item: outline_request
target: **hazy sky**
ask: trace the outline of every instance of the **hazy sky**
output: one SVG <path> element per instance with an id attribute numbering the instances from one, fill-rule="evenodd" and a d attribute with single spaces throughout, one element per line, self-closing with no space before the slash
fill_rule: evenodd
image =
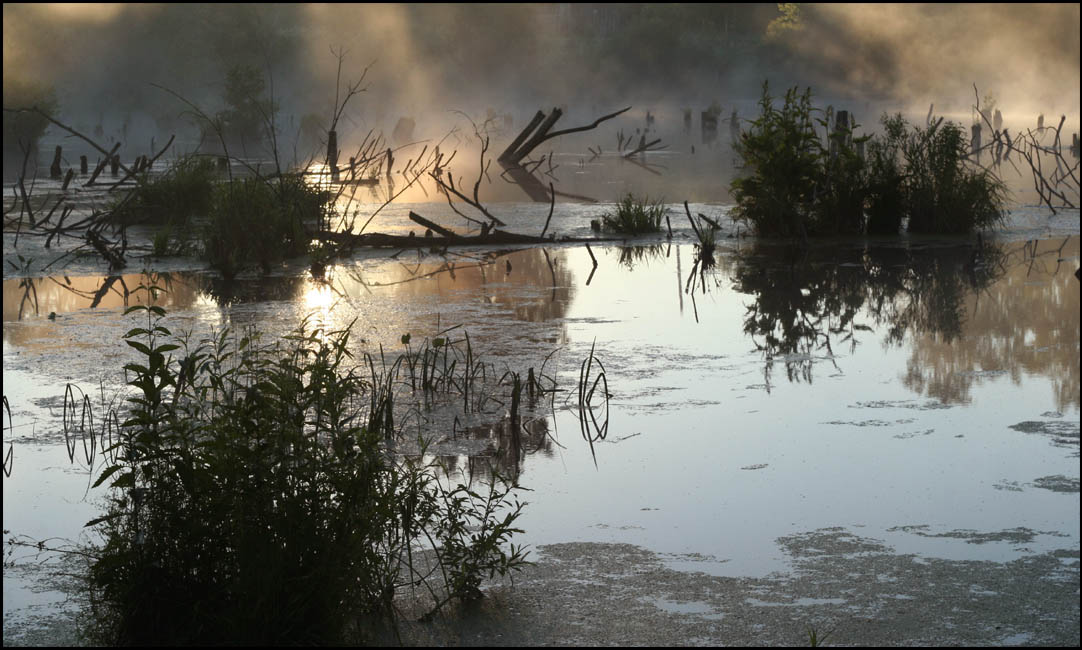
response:
<path id="1" fill-rule="evenodd" d="M 277 94 L 287 114 L 330 113 L 337 62 L 329 48 L 345 47 L 344 77 L 355 77 L 374 60 L 368 90 L 349 117 L 356 127 L 388 128 L 400 116 L 457 109 L 512 111 L 523 121 L 541 106 L 567 104 L 585 113 L 648 99 L 682 105 L 740 94 L 754 99 L 763 80 L 812 85 L 818 96 L 845 95 L 895 103 L 897 109 L 926 110 L 929 103 L 964 111 L 972 101 L 974 84 L 997 99 L 1005 114 L 1067 113 L 1069 123 L 1077 123 L 1079 106 L 1079 5 L 800 5 L 799 29 L 768 48 L 761 48 L 768 21 L 778 15 L 776 6 L 456 5 L 3 5 L 4 79 L 30 80 L 54 86 L 68 119 L 84 122 L 133 110 L 156 115 L 179 110 L 176 101 L 148 84 L 167 85 L 216 110 L 225 70 L 233 62 L 246 61 L 273 73 Z M 650 73 L 622 68 L 625 57 L 588 58 L 621 36 L 653 62 Z M 674 45 L 690 44 L 692 55 L 669 59 Z M 703 52 L 701 66 L 687 58 Z"/>

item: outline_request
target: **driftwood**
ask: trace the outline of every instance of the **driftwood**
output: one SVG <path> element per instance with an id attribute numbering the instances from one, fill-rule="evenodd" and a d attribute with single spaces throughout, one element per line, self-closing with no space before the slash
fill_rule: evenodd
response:
<path id="1" fill-rule="evenodd" d="M 630 106 L 619 111 L 600 117 L 590 124 L 578 127 L 551 132 L 552 128 L 564 112 L 559 108 L 555 108 L 546 116 L 542 111 L 538 111 L 528 125 L 512 142 L 498 158 L 498 161 L 506 165 L 517 165 L 538 146 L 545 141 L 562 135 L 594 129 L 602 122 L 615 117 L 631 109 Z"/>

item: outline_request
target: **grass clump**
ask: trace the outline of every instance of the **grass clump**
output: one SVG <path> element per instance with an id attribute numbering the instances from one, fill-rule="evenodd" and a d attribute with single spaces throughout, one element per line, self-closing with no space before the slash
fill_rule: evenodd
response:
<path id="1" fill-rule="evenodd" d="M 629 193 L 616 206 L 615 212 L 603 215 L 602 224 L 606 229 L 620 233 L 631 234 L 637 234 L 656 233 L 661 231 L 661 224 L 666 212 L 666 208 L 661 200 L 651 202 L 648 197 L 637 199 Z"/>
<path id="2" fill-rule="evenodd" d="M 216 187 L 212 199 L 208 220 L 203 229 L 204 258 L 227 278 L 231 278 L 248 266 L 258 264 L 265 274 L 277 262 L 306 253 L 311 242 L 308 226 L 316 224 L 326 217 L 331 199 L 331 194 L 307 184 L 299 176 L 282 176 L 272 181 L 260 178 L 239 179 Z"/>
<path id="3" fill-rule="evenodd" d="M 353 643 L 377 640 L 373 635 L 395 619 L 395 595 L 408 586 L 429 594 L 432 613 L 452 600 L 478 597 L 481 578 L 516 570 L 526 562 L 521 547 L 505 550 L 522 507 L 509 488 L 494 480 L 485 490 L 451 484 L 419 457 L 398 458 L 387 449 L 392 395 L 378 377 L 347 366 L 349 331 L 321 332 L 302 327 L 273 346 L 262 346 L 257 335 L 237 337 L 224 332 L 197 345 L 173 336 L 162 324 L 163 309 L 153 306 L 131 308 L 146 311 L 147 323 L 128 332 L 125 342 L 141 354 L 140 362 L 125 365 L 134 392 L 129 416 L 117 427 L 109 462 L 95 485 L 111 485 L 108 512 L 91 523 L 104 539 L 90 566 L 89 582 L 97 642 L 146 645 L 216 644 L 235 645 Z"/>
<path id="4" fill-rule="evenodd" d="M 925 126 L 911 126 L 899 115 L 882 118 L 883 134 L 854 138 L 855 125 L 834 126 L 825 143 L 816 130 L 817 123 L 825 132 L 831 128 L 829 121 L 815 116 L 820 111 L 812 106 L 810 91 L 789 90 L 778 108 L 764 83 L 759 116 L 741 136 L 736 148 L 748 173 L 732 181 L 731 192 L 737 204 L 732 213 L 734 220 L 747 223 L 761 236 L 787 238 L 868 233 L 898 233 L 905 223 L 911 232 L 964 233 L 991 227 L 1001 220 L 1006 199 L 1006 187 L 994 174 L 969 162 L 964 129 L 955 124 L 932 120 Z"/>

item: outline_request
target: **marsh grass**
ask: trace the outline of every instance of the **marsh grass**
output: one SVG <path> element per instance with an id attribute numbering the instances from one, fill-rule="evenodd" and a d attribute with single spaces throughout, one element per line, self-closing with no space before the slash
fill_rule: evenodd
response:
<path id="1" fill-rule="evenodd" d="M 616 206 L 615 211 L 602 216 L 602 226 L 606 229 L 620 233 L 631 234 L 644 234 L 661 232 L 661 225 L 667 210 L 661 200 L 651 202 L 648 197 L 639 199 L 628 193 Z"/>
<path id="2" fill-rule="evenodd" d="M 169 332 L 160 306 L 129 308 L 146 314 L 145 324 L 129 331 L 124 340 L 141 358 L 125 366 L 133 392 L 128 413 L 117 425 L 105 454 L 110 460 L 93 487 L 109 486 L 107 512 L 87 525 L 101 534 L 88 579 L 96 642 L 115 644 L 304 644 L 372 641 L 395 623 L 395 596 L 408 587 L 430 594 L 430 614 L 452 601 L 479 597 L 482 579 L 523 567 L 526 551 L 510 542 L 522 507 L 514 489 L 496 478 L 483 489 L 442 478 L 424 456 L 394 456 L 384 441 L 396 435 L 393 400 L 395 377 L 406 361 L 369 358 L 350 368 L 349 330 L 327 332 L 303 326 L 274 344 L 264 344 L 256 332 L 239 335 L 225 331 L 198 342 Z M 71 394 L 72 427 L 83 401 Z"/>

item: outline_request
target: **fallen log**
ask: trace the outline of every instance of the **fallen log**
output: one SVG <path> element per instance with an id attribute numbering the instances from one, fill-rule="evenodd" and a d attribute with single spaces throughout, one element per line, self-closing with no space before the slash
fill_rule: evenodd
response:
<path id="1" fill-rule="evenodd" d="M 409 219 L 437 233 L 446 238 L 453 239 L 459 238 L 460 236 L 453 232 L 423 217 L 412 211 L 408 213 Z"/>
<path id="2" fill-rule="evenodd" d="M 443 236 L 423 237 L 408 235 L 393 235 L 381 233 L 371 233 L 357 234 L 325 231 L 316 233 L 315 238 L 349 246 L 405 248 L 440 248 L 452 246 L 526 245 L 550 244 L 554 242 L 563 243 L 591 243 L 613 241 L 622 241 L 622 239 L 604 238 L 570 238 L 554 239 L 495 230 L 484 234 L 469 236 L 454 235 L 450 237 Z"/>

